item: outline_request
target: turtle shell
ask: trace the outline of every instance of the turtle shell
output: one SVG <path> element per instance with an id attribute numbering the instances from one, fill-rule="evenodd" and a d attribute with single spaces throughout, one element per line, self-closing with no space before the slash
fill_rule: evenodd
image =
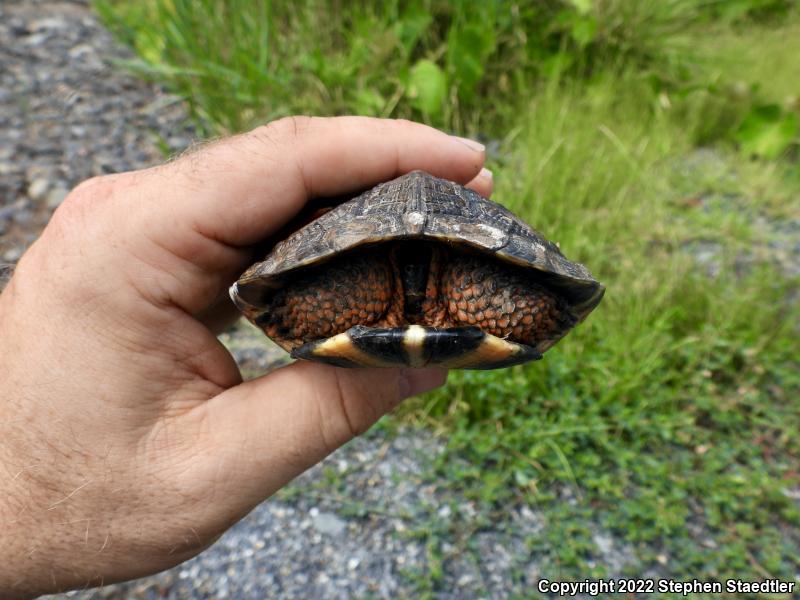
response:
<path id="1" fill-rule="evenodd" d="M 584 266 L 567 260 L 557 247 L 506 208 L 460 185 L 417 170 L 375 187 L 339 205 L 275 245 L 267 257 L 246 270 L 231 289 L 231 297 L 241 312 L 296 357 L 346 366 L 436 365 L 467 368 L 494 368 L 535 359 L 595 309 L 605 291 Z M 540 322 L 550 324 L 546 335 L 539 335 Z M 305 327 L 321 319 L 323 328 Z M 276 313 L 287 322 L 276 325 Z"/>

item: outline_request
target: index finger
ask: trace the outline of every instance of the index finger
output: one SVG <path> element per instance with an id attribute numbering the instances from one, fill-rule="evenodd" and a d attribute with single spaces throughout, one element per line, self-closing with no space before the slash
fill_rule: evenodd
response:
<path id="1" fill-rule="evenodd" d="M 174 226 L 159 219 L 158 206 L 168 202 L 170 216 L 209 238 L 237 247 L 255 243 L 271 234 L 295 214 L 310 197 L 339 195 L 367 188 L 415 169 L 425 170 L 437 176 L 464 183 L 474 178 L 483 166 L 485 155 L 481 144 L 452 136 L 430 127 L 407 121 L 352 117 L 321 118 L 293 117 L 280 120 L 247 133 L 214 143 L 175 162 L 156 169 L 150 179 L 151 197 L 157 204 L 148 210 L 156 235 L 162 227 L 165 241 L 176 239 Z M 189 192 L 192 200 L 174 205 L 168 199 L 184 196 Z"/>

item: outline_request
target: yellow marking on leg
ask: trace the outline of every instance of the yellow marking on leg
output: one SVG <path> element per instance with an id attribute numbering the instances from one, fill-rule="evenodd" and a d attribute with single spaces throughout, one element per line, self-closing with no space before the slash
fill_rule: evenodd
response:
<path id="1" fill-rule="evenodd" d="M 485 334 L 484 338 L 479 346 L 473 350 L 465 354 L 444 362 L 437 365 L 447 368 L 469 368 L 503 361 L 519 353 L 523 350 L 522 346 L 516 343 L 508 341 L 490 334 Z"/>
<path id="2" fill-rule="evenodd" d="M 391 362 L 380 359 L 364 352 L 355 345 L 347 332 L 344 332 L 328 339 L 316 346 L 312 352 L 312 355 L 318 357 L 328 357 L 343 358 L 349 360 L 358 365 L 368 367 L 396 367 L 402 363 Z"/>

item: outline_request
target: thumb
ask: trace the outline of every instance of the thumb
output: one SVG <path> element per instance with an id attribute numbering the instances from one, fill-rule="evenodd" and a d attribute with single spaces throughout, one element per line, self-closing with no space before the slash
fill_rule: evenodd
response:
<path id="1" fill-rule="evenodd" d="M 204 405 L 213 426 L 214 450 L 227 468 L 220 469 L 228 484 L 234 483 L 242 501 L 252 504 L 259 502 L 354 437 L 362 433 L 406 398 L 443 385 L 448 372 L 440 369 L 347 369 L 301 361 L 279 369 L 265 376 L 230 388 Z"/>

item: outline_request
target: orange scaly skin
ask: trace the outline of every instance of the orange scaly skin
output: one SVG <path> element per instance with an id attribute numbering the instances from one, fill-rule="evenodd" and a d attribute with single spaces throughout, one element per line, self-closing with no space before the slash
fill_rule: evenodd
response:
<path id="1" fill-rule="evenodd" d="M 472 326 L 498 337 L 533 346 L 542 341 L 557 339 L 573 325 L 575 320 L 562 300 L 515 269 L 487 257 L 461 253 L 437 244 L 433 249 L 422 314 L 411 319 L 406 316 L 403 305 L 402 280 L 392 253 L 381 247 L 369 249 L 362 254 L 345 254 L 323 265 L 310 268 L 275 293 L 266 311 L 257 321 L 265 333 L 285 348 L 291 350 L 309 342 L 343 333 L 355 325 L 378 327 L 400 327 L 412 324 L 442 328 Z"/>
<path id="2" fill-rule="evenodd" d="M 391 267 L 386 256 L 370 254 L 362 256 L 346 256 L 327 265 L 312 268 L 275 294 L 266 312 L 258 322 L 267 335 L 289 350 L 311 341 L 341 333 L 358 324 L 373 325 L 387 313 L 392 297 L 393 287 Z"/>
<path id="3" fill-rule="evenodd" d="M 446 305 L 447 314 L 453 326 L 477 326 L 484 332 L 498 337 L 533 346 L 538 342 L 557 338 L 575 323 L 563 301 L 543 287 L 534 283 L 513 269 L 499 263 L 476 256 L 457 255 L 444 267 L 441 284 L 441 296 Z"/>

